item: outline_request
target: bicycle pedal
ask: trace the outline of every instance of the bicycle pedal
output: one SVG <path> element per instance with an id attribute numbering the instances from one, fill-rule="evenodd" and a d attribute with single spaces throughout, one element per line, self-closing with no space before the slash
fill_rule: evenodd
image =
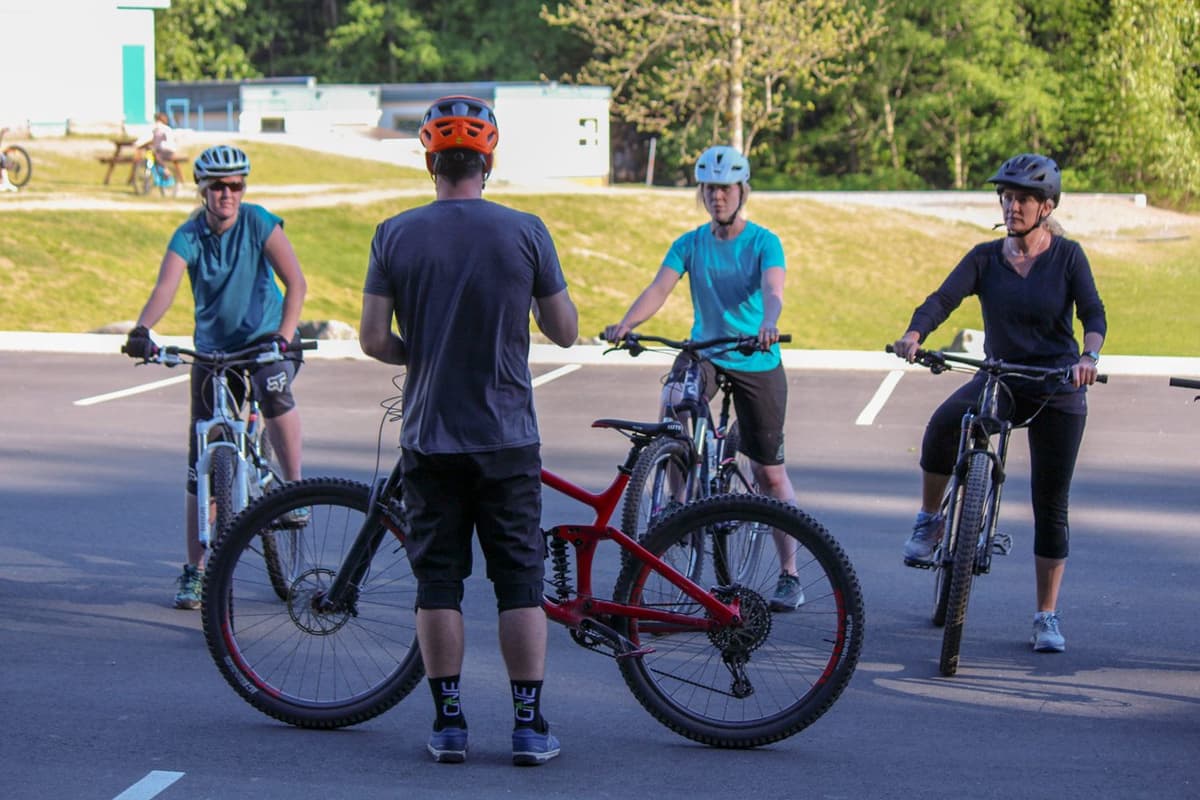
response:
<path id="1" fill-rule="evenodd" d="M 993 539 L 992 552 L 999 555 L 1007 555 L 1011 552 L 1013 545 L 1013 540 L 1010 535 L 1003 533 L 996 533 Z"/>
<path id="2" fill-rule="evenodd" d="M 909 567 L 928 570 L 936 568 L 936 563 L 932 561 L 927 562 L 904 558 L 904 565 Z"/>

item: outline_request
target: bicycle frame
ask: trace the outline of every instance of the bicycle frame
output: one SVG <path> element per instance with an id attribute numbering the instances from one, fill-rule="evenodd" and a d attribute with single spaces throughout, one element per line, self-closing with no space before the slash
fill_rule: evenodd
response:
<path id="1" fill-rule="evenodd" d="M 252 395 L 252 389 L 248 386 L 248 409 L 247 420 L 240 419 L 234 406 L 228 384 L 227 367 L 221 366 L 211 370 L 213 416 L 196 422 L 195 433 L 198 457 L 196 465 L 197 501 L 200 544 L 208 549 L 213 538 L 208 510 L 211 499 L 211 470 L 214 453 L 222 448 L 230 450 L 234 459 L 234 473 L 232 503 L 235 510 L 243 509 L 251 500 L 251 481 L 257 481 L 262 491 L 270 482 L 270 472 L 265 478 L 262 473 L 261 444 L 263 428 L 257 400 Z M 213 431 L 217 431 L 219 436 L 228 438 L 212 438 Z"/>
<path id="2" fill-rule="evenodd" d="M 722 470 L 727 461 L 724 451 L 732 398 L 726 381 L 718 370 L 715 389 L 721 394 L 721 406 L 718 418 L 713 417 L 710 402 L 695 392 L 688 392 L 689 385 L 698 389 L 702 370 L 702 360 L 694 357 L 687 369 L 683 382 L 684 397 L 678 401 L 670 404 L 669 413 L 664 419 L 679 419 L 681 415 L 687 415 L 691 429 L 690 440 L 694 453 L 705 456 L 696 459 L 688 475 L 684 497 L 704 496 L 719 493 Z M 705 487 L 705 491 L 697 492 L 695 487 Z"/>
<path id="3" fill-rule="evenodd" d="M 1006 475 L 1006 461 L 1013 423 L 1000 417 L 998 410 L 1000 381 L 999 375 L 990 374 L 980 396 L 979 411 L 969 410 L 963 415 L 953 481 L 948 490 L 949 497 L 946 516 L 949 535 L 942 549 L 942 567 L 947 568 L 952 557 L 959 531 L 957 521 L 958 486 L 965 483 L 968 467 L 973 455 L 979 453 L 985 454 L 993 464 L 988 490 L 983 533 L 978 544 L 975 574 L 985 574 L 990 571 L 992 547 L 995 540 L 1001 491 Z M 992 444 L 992 436 L 996 437 L 994 448 Z"/>
<path id="4" fill-rule="evenodd" d="M 678 423 L 637 423 L 618 420 L 597 420 L 592 426 L 631 431 L 632 447 L 609 487 L 595 494 L 548 470 L 540 471 L 543 485 L 590 507 L 596 513 L 591 525 L 563 524 L 544 531 L 553 563 L 554 583 L 562 596 L 555 598 L 544 596 L 543 607 L 548 618 L 584 635 L 599 637 L 612 647 L 618 657 L 644 654 L 649 650 L 637 648 L 605 623 L 603 618 L 630 618 L 672 626 L 673 630 L 691 629 L 708 630 L 740 620 L 740 601 L 735 599 L 727 605 L 640 545 L 636 540 L 608 524 L 627 485 L 632 467 L 641 451 L 657 435 L 662 435 Z M 597 544 L 610 540 L 663 577 L 709 613 L 706 618 L 617 603 L 594 594 L 592 571 Z M 377 481 L 373 487 L 368 511 L 354 542 L 327 593 L 314 599 L 314 606 L 323 613 L 354 607 L 355 588 L 388 531 L 402 544 L 407 529 L 397 495 L 403 475 L 398 461 L 388 478 Z M 569 585 L 565 547 L 575 547 L 576 578 L 574 587 Z"/>

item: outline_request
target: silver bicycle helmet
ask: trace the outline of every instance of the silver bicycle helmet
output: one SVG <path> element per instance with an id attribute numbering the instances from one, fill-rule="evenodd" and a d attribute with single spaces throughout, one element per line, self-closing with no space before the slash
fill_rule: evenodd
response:
<path id="1" fill-rule="evenodd" d="M 250 161 L 246 154 L 239 148 L 228 145 L 216 145 L 203 151 L 194 163 L 194 179 L 197 184 L 206 179 L 234 176 L 244 176 L 250 174 Z"/>
<path id="2" fill-rule="evenodd" d="M 996 184 L 999 191 L 1006 187 L 1011 187 L 1025 189 L 1052 200 L 1057 209 L 1061 194 L 1061 172 L 1056 162 L 1048 157 L 1037 154 L 1027 153 L 1015 156 L 1006 161 L 987 182 Z"/>
<path id="3" fill-rule="evenodd" d="M 701 184 L 711 184 L 730 185 L 748 182 L 750 178 L 750 164 L 746 157 L 733 147 L 721 145 L 708 148 L 700 157 L 695 166 L 695 180 Z"/>

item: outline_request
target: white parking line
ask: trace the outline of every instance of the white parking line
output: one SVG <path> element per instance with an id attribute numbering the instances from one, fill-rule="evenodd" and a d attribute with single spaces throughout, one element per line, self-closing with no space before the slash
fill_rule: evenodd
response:
<path id="1" fill-rule="evenodd" d="M 75 406 L 88 406 L 153 390 L 189 380 L 191 374 L 186 374 L 114 392 L 81 399 L 74 402 Z"/>
<path id="2" fill-rule="evenodd" d="M 533 379 L 532 386 L 535 388 L 553 380 L 571 373 L 581 368 L 582 364 L 569 364 L 551 371 Z"/>
<path id="3" fill-rule="evenodd" d="M 856 420 L 855 425 L 866 426 L 873 424 L 876 416 L 880 412 L 903 375 L 903 370 L 893 370 L 887 374 L 872 398 L 864 408 Z"/>
<path id="4" fill-rule="evenodd" d="M 149 800 L 184 776 L 184 772 L 152 771 L 135 784 L 116 796 L 113 800 Z"/>

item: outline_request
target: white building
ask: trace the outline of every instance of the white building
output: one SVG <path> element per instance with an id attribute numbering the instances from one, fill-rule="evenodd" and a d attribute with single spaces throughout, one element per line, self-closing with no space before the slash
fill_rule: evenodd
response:
<path id="1" fill-rule="evenodd" d="M 69 130 L 119 130 L 123 124 L 144 125 L 152 119 L 156 105 L 155 82 L 154 10 L 170 8 L 170 0 L 0 0 L 0 30 L 4 39 L 0 49 L 0 74 L 4 75 L 3 97 L 0 101 L 0 125 L 37 135 L 59 135 Z"/>
<path id="2" fill-rule="evenodd" d="M 425 164 L 417 134 L 423 114 L 434 99 L 451 94 L 473 95 L 493 106 L 501 134 L 492 177 L 521 184 L 552 179 L 603 185 L 609 182 L 611 170 L 609 127 L 611 88 L 602 86 L 577 86 L 554 83 L 480 82 L 392 84 L 319 84 L 313 76 L 239 81 L 159 82 L 157 89 L 159 104 L 169 114 L 175 127 L 256 134 L 285 133 L 302 138 L 332 133 L 371 133 L 382 139 L 397 163 L 421 168 Z"/>

